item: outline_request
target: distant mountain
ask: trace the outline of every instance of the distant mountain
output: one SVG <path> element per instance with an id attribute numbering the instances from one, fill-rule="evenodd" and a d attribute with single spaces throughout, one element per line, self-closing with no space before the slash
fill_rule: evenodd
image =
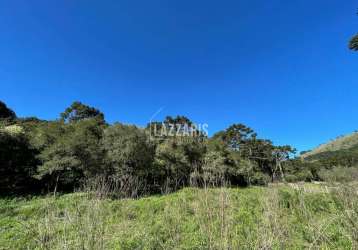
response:
<path id="1" fill-rule="evenodd" d="M 358 132 L 354 132 L 354 133 L 344 136 L 339 137 L 327 143 L 323 144 L 312 150 L 304 153 L 301 156 L 301 158 L 306 159 L 313 159 L 320 155 L 325 155 L 333 153 L 340 151 L 346 151 L 358 147 Z"/>

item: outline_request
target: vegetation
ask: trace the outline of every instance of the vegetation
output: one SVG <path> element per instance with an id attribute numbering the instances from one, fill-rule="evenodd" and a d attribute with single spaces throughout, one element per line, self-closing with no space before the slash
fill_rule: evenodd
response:
<path id="1" fill-rule="evenodd" d="M 4 102 L 0 101 L 0 119 L 12 120 L 16 118 L 16 116 L 15 112 L 8 108 L 6 104 Z"/>
<path id="2" fill-rule="evenodd" d="M 242 124 L 235 124 L 209 138 L 195 128 L 188 133 L 187 127 L 195 124 L 184 116 L 168 117 L 162 122 L 153 122 L 144 128 L 118 123 L 111 125 L 106 123 L 103 112 L 76 101 L 61 114 L 58 120 L 46 121 L 35 118 L 19 118 L 3 104 L 0 132 L 0 193 L 0 248 L 5 249 L 240 249 L 290 249 L 297 248 L 354 249 L 358 247 L 358 210 L 357 187 L 355 183 L 358 179 L 358 146 L 355 142 L 356 135 L 341 138 L 302 157 L 294 157 L 295 151 L 291 146 L 276 146 L 269 140 L 260 138 L 252 129 Z M 324 181 L 324 184 L 283 184 L 283 182 Z M 157 138 L 151 129 L 153 124 L 165 133 Z M 174 125 L 179 125 L 173 136 L 167 133 Z M 73 193 L 61 195 L 56 194 L 73 191 Z M 244 185 L 249 188 L 231 188 Z"/>
<path id="3" fill-rule="evenodd" d="M 344 136 L 337 137 L 336 139 L 324 144 L 323 144 L 312 150 L 307 152 L 302 152 L 301 155 L 302 158 L 309 158 L 319 154 L 334 152 L 334 151 L 337 152 L 343 150 L 347 150 L 352 148 L 356 146 L 358 146 L 358 132 L 354 132 L 354 133 Z"/>
<path id="4" fill-rule="evenodd" d="M 358 136 L 357 132 L 350 135 L 341 137 L 326 144 L 324 144 L 313 150 L 301 156 L 307 164 L 313 167 L 314 171 L 316 179 L 322 180 L 330 182 L 334 181 L 339 182 L 343 182 L 358 181 Z"/>
<path id="5" fill-rule="evenodd" d="M 75 102 L 60 115 L 60 119 L 53 121 L 46 121 L 35 118 L 17 118 L 14 112 L 2 103 L 0 124 L 0 194 L 6 195 L 24 192 L 63 192 L 72 191 L 93 180 L 101 178 L 112 185 L 119 186 L 117 197 L 138 197 L 143 195 L 172 192 L 187 186 L 203 187 L 214 184 L 218 186 L 222 185 L 235 186 L 266 185 L 271 182 L 284 181 L 289 182 L 323 180 L 329 175 L 324 171 L 336 168 L 355 168 L 344 172 L 355 171 L 358 165 L 358 139 L 356 133 L 342 138 L 311 151 L 298 158 L 293 158 L 295 151 L 291 146 L 275 146 L 270 140 L 262 139 L 250 128 L 242 124 L 234 124 L 225 130 L 220 131 L 210 138 L 193 126 L 194 123 L 184 116 L 168 117 L 163 121 L 151 123 L 145 128 L 117 123 L 111 125 L 106 123 L 103 112 L 79 102 Z M 152 131 L 153 124 L 158 126 L 158 130 L 167 132 L 158 137 Z M 174 133 L 167 133 L 175 128 Z"/>
<path id="6" fill-rule="evenodd" d="M 209 138 L 189 118 L 182 116 L 168 117 L 163 121 L 150 122 L 145 128 L 118 123 L 108 124 L 100 110 L 76 101 L 59 115 L 59 119 L 52 121 L 41 120 L 35 117 L 21 118 L 4 103 L 0 101 L 0 198 L 0 249 L 304 249 L 358 249 L 358 136 L 356 132 L 295 156 L 296 150 L 289 145 L 277 146 L 267 139 L 259 138 L 254 130 L 243 124 L 234 124 Z M 358 51 L 358 35 L 350 41 L 350 49 Z M 56 195 L 59 193 L 74 192 L 70 194 Z"/>
<path id="7" fill-rule="evenodd" d="M 135 197 L 147 194 L 174 191 L 187 186 L 203 186 L 209 183 L 218 183 L 224 180 L 230 185 L 241 186 L 266 184 L 271 181 L 284 180 L 287 162 L 294 151 L 290 146 L 274 146 L 271 141 L 258 138 L 256 133 L 250 128 L 241 124 L 235 124 L 209 138 L 201 131 L 193 126 L 194 123 L 184 116 L 168 117 L 162 122 L 154 122 L 143 128 L 118 123 L 111 125 L 106 123 L 103 112 L 79 102 L 75 102 L 60 115 L 60 119 L 53 121 L 46 121 L 35 118 L 18 118 L 5 104 L 1 104 L 0 135 L 1 152 L 0 156 L 1 188 L 2 195 L 35 189 L 44 192 L 72 191 L 90 180 L 100 177 L 120 187 L 120 196 Z M 175 129 L 175 133 L 165 133 L 159 137 L 154 137 L 150 130 L 154 123 L 163 131 L 170 131 Z"/>
<path id="8" fill-rule="evenodd" d="M 352 192 L 353 187 L 331 187 L 307 184 L 295 187 L 277 185 L 264 188 L 256 187 L 243 189 L 217 188 L 185 188 L 178 192 L 167 195 L 143 198 L 136 200 L 130 199 L 114 200 L 99 196 L 97 192 L 77 193 L 65 195 L 56 198 L 49 196 L 26 199 L 0 199 L 0 245 L 5 249 L 301 249 L 305 248 L 318 249 L 356 249 L 358 245 L 357 233 L 358 229 L 358 197 L 356 192 Z"/>
<path id="9" fill-rule="evenodd" d="M 268 139 L 260 138 L 254 130 L 243 124 L 234 124 L 209 138 L 195 123 L 185 116 L 168 117 L 163 121 L 152 121 L 144 128 L 120 123 L 108 124 L 103 113 L 98 109 L 76 101 L 62 112 L 57 120 L 47 121 L 35 117 L 25 118 L 19 117 L 4 102 L 0 102 L 0 249 L 337 249 L 358 249 L 358 133 L 340 137 L 315 149 L 303 152 L 297 158 L 295 149 L 288 145 L 276 146 Z M 349 48 L 358 52 L 358 34 L 350 40 Z"/>
<path id="10" fill-rule="evenodd" d="M 358 35 L 357 35 L 353 37 L 350 42 L 350 49 L 358 51 Z"/>

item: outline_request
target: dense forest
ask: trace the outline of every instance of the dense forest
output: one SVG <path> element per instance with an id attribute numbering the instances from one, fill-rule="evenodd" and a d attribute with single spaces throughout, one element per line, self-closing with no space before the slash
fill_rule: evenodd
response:
<path id="1" fill-rule="evenodd" d="M 170 192 L 186 186 L 223 185 L 236 186 L 265 185 L 271 182 L 288 181 L 286 182 L 322 180 L 323 172 L 338 167 L 355 167 L 358 162 L 356 148 L 331 153 L 327 153 L 305 159 L 295 156 L 295 150 L 290 146 L 275 146 L 270 140 L 262 139 L 250 128 L 242 124 L 233 124 L 228 128 L 215 134 L 210 138 L 198 130 L 191 134 L 183 128 L 194 123 L 184 116 L 168 117 L 163 121 L 150 122 L 145 128 L 118 123 L 108 124 L 103 113 L 97 109 L 76 101 L 63 112 L 57 120 L 51 121 L 42 120 L 35 117 L 27 118 L 20 118 L 4 103 L 0 101 L 0 190 L 3 195 L 22 192 L 44 192 L 71 191 L 84 185 L 100 180 L 115 186 L 120 196 L 135 197 L 146 194 Z M 159 138 L 153 134 L 152 126 L 169 131 L 172 126 L 183 125 L 173 134 L 162 134 Z"/>

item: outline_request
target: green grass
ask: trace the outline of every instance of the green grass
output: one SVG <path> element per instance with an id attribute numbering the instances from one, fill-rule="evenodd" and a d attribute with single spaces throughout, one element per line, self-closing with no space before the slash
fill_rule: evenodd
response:
<path id="1" fill-rule="evenodd" d="M 284 185 L 270 187 L 201 189 L 187 188 L 169 195 L 153 196 L 136 200 L 130 199 L 116 200 L 96 198 L 92 195 L 81 193 L 68 194 L 57 197 L 36 197 L 29 199 L 0 199 L 0 249 L 303 249 L 307 248 L 334 249 L 357 249 L 358 235 L 358 209 L 357 194 L 350 189 L 341 188 L 334 193 L 314 192 L 306 192 Z"/>

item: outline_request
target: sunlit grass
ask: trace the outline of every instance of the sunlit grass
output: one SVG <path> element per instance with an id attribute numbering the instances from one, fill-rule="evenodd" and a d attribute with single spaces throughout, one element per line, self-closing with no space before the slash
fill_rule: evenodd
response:
<path id="1" fill-rule="evenodd" d="M 342 188 L 333 192 L 307 192 L 284 185 L 271 187 L 199 189 L 195 188 L 186 188 L 173 194 L 152 196 L 139 199 L 125 199 L 121 200 L 105 199 L 98 199 L 91 195 L 84 193 L 69 194 L 56 197 L 36 197 L 29 199 L 0 199 L 0 249 L 261 249 L 323 248 L 348 249 L 357 247 L 358 215 L 357 193 Z"/>

